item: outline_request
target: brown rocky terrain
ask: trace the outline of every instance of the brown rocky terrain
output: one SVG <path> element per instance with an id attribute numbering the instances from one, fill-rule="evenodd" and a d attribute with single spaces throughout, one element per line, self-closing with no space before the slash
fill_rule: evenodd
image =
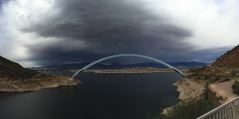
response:
<path id="1" fill-rule="evenodd" d="M 14 80 L 27 79 L 34 77 L 40 74 L 38 73 L 24 68 L 20 65 L 7 59 L 0 56 L 0 77 L 2 78 L 6 78 Z"/>
<path id="2" fill-rule="evenodd" d="M 196 82 L 199 85 L 204 86 L 204 88 L 216 94 L 221 99 L 225 101 L 229 98 L 232 98 L 236 96 L 233 92 L 232 90 L 232 86 L 234 82 L 239 80 L 239 46 L 234 47 L 232 50 L 227 52 L 213 63 L 211 65 L 202 67 L 200 68 L 195 68 L 191 69 L 186 73 L 188 74 L 186 79 L 183 79 L 177 82 L 178 89 L 181 95 L 181 99 L 195 98 L 199 97 L 197 96 L 199 95 L 195 95 L 195 92 L 198 92 L 203 93 L 201 89 L 203 87 L 199 88 L 193 88 L 193 86 Z M 191 80 L 190 82 L 186 81 L 187 79 Z M 187 89 L 191 89 L 193 91 L 188 91 Z"/>
<path id="3" fill-rule="evenodd" d="M 185 79 L 177 81 L 175 84 L 176 87 L 177 85 L 177 91 L 180 92 L 179 95 L 179 99 L 183 101 L 192 101 L 197 100 L 203 97 L 204 96 L 205 86 L 205 82 L 204 80 L 200 80 L 190 79 L 185 78 Z"/>
<path id="4" fill-rule="evenodd" d="M 222 82 L 211 84 L 209 85 L 209 89 L 216 94 L 217 97 L 222 97 L 220 98 L 225 99 L 221 102 L 223 103 L 228 101 L 236 97 L 237 97 L 237 95 L 233 93 L 233 89 L 231 88 L 234 82 L 232 81 L 225 81 L 227 82 Z"/>
<path id="5" fill-rule="evenodd" d="M 239 46 L 237 46 L 234 48 L 230 51 L 229 51 L 215 61 L 212 65 L 212 66 L 221 67 L 226 67 L 235 68 L 239 68 Z"/>
<path id="6" fill-rule="evenodd" d="M 16 92 L 33 91 L 45 88 L 50 88 L 62 86 L 67 85 L 77 85 L 78 82 L 74 80 L 69 80 L 69 78 L 63 77 L 56 77 L 47 75 L 34 71 L 24 68 L 20 65 L 7 59 L 0 56 L 0 91 L 12 92 Z"/>
<path id="7" fill-rule="evenodd" d="M 236 88 L 234 84 L 239 83 L 239 46 L 238 46 L 227 52 L 213 63 L 211 65 L 205 66 L 198 68 L 192 68 L 186 72 L 187 76 L 184 78 L 176 82 L 177 90 L 179 92 L 179 96 L 180 102 L 172 107 L 167 108 L 162 112 L 169 117 L 173 115 L 180 115 L 184 111 L 188 112 L 194 110 L 203 110 L 199 116 L 232 99 L 238 96 L 239 92 L 239 84 Z M 209 102 L 202 105 L 199 100 Z M 235 89 L 238 92 L 235 95 Z M 210 104 L 210 105 L 207 109 L 206 107 Z"/>

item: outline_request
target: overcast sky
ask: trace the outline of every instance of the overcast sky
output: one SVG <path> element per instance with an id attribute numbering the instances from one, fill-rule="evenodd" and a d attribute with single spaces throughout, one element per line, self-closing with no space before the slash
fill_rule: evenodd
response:
<path id="1" fill-rule="evenodd" d="M 80 62 L 91 61 L 109 55 L 124 53 L 130 53 L 141 54 L 161 59 L 168 62 L 185 61 L 192 61 L 211 62 L 219 56 L 239 43 L 239 0 L 0 0 L 0 55 L 20 63 L 25 66 L 37 66 L 76 62 Z"/>

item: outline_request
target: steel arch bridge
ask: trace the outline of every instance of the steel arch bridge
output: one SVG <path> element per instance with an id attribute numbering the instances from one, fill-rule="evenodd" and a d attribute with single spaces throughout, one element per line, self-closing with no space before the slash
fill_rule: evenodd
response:
<path id="1" fill-rule="evenodd" d="M 117 54 L 119 55 L 114 55 L 102 58 L 95 61 L 89 64 L 81 69 L 72 76 L 71 79 L 72 80 L 79 74 L 83 72 L 93 66 L 97 64 L 98 63 L 111 59 L 119 57 L 137 57 L 150 60 L 163 65 L 173 70 L 179 74 L 183 77 L 185 77 L 185 74 L 183 72 L 167 63 L 158 59 L 151 57 L 142 55 L 134 54 Z"/>

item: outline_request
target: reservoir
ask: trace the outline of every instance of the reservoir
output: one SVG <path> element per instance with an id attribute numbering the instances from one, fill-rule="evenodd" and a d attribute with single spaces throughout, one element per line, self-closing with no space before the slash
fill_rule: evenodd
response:
<path id="1" fill-rule="evenodd" d="M 81 82 L 80 86 L 71 87 L 63 87 L 52 89 L 46 89 L 35 92 L 21 93 L 0 93 L 0 119 L 158 119 L 159 115 L 163 108 L 174 105 L 178 102 L 178 93 L 173 83 L 180 79 L 179 75 L 173 72 L 161 72 L 159 73 L 121 74 L 112 74 L 84 73 L 80 76 Z"/>

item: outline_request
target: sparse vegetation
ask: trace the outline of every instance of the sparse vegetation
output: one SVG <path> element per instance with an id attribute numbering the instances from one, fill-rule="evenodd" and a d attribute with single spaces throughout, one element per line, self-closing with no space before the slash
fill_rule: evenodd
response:
<path id="1" fill-rule="evenodd" d="M 235 77 L 239 77 L 239 70 L 237 70 L 239 69 L 235 70 L 231 72 L 231 76 Z"/>
<path id="2" fill-rule="evenodd" d="M 173 111 L 169 112 L 168 116 L 164 118 L 167 119 L 194 119 L 211 110 L 215 108 L 217 106 L 210 101 L 210 100 L 205 99 L 201 99 L 197 101 L 186 102 L 182 102 L 173 107 Z"/>
<path id="3" fill-rule="evenodd" d="M 219 67 L 214 67 L 209 66 L 200 68 L 196 69 L 192 69 L 188 71 L 190 72 L 188 78 L 197 79 L 205 80 L 209 82 L 207 83 L 213 84 L 211 83 L 220 82 L 224 82 L 233 80 L 238 77 L 239 77 L 239 69 L 235 68 Z"/>
<path id="4" fill-rule="evenodd" d="M 162 118 L 165 119 L 194 119 L 200 116 L 217 107 L 219 104 L 218 102 L 220 101 L 222 97 L 219 97 L 215 99 L 212 99 L 212 98 L 215 94 L 210 95 L 212 94 L 211 93 L 210 91 L 207 87 L 205 91 L 203 97 L 197 100 L 187 101 L 183 101 L 174 106 L 171 111 L 170 110 L 166 117 Z"/>

